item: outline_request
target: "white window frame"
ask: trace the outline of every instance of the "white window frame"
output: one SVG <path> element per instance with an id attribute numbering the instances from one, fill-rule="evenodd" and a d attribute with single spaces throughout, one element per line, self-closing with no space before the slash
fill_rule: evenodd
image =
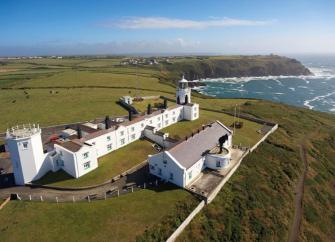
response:
<path id="1" fill-rule="evenodd" d="M 91 166 L 90 165 L 91 161 L 86 161 L 88 162 L 83 163 L 84 170 L 86 170 L 90 168 Z"/>
<path id="2" fill-rule="evenodd" d="M 23 144 L 22 145 L 23 149 L 26 149 L 24 150 L 28 149 L 28 143 L 29 142 L 25 141 L 21 143 Z"/>
<path id="3" fill-rule="evenodd" d="M 89 157 L 89 152 L 88 151 L 84 153 L 83 154 L 83 158 L 85 159 Z"/>
<path id="4" fill-rule="evenodd" d="M 112 144 L 108 144 L 107 147 L 108 152 L 110 150 L 112 150 Z"/>

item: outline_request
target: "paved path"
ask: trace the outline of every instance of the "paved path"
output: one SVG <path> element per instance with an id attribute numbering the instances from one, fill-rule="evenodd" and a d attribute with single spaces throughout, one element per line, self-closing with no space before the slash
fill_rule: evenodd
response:
<path id="1" fill-rule="evenodd" d="M 59 202 L 72 201 L 74 196 L 76 201 L 81 200 L 86 200 L 88 195 L 96 194 L 99 199 L 104 198 L 106 192 L 112 189 L 119 190 L 120 194 L 128 193 L 132 190 L 123 188 L 128 184 L 133 183 L 135 188 L 139 187 L 143 188 L 144 183 L 146 183 L 146 187 L 155 186 L 155 182 L 156 178 L 152 177 L 149 173 L 148 168 L 148 164 L 133 173 L 123 177 L 116 181 L 105 185 L 90 189 L 70 191 L 57 190 L 53 189 L 43 188 L 34 188 L 26 186 L 17 186 L 5 188 L 0 189 L 0 198 L 5 198 L 12 194 L 17 194 L 24 200 L 29 200 L 31 194 L 32 200 L 40 200 L 41 195 L 44 201 L 56 201 L 56 197 L 58 198 Z M 116 191 L 112 194 L 116 197 Z"/>
<path id="2" fill-rule="evenodd" d="M 298 241 L 300 231 L 301 219 L 302 221 L 303 205 L 304 185 L 305 180 L 307 172 L 308 166 L 306 154 L 306 147 L 304 142 L 300 146 L 300 153 L 301 159 L 303 162 L 303 171 L 299 178 L 295 193 L 295 211 L 294 218 L 289 237 L 288 241 L 290 242 L 294 242 Z"/>

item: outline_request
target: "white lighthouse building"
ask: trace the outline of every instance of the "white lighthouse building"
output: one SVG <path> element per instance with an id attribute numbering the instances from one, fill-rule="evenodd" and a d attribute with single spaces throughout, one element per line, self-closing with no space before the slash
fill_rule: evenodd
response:
<path id="1" fill-rule="evenodd" d="M 99 158 L 145 136 L 155 142 L 162 140 L 167 144 L 173 143 L 166 134 L 162 134 L 159 130 L 174 124 L 182 120 L 187 120 L 192 121 L 199 118 L 199 104 L 191 103 L 191 91 L 188 86 L 188 82 L 183 78 L 179 83 L 176 93 L 176 98 L 177 104 L 168 107 L 166 99 L 164 108 L 161 108 L 154 111 L 150 110 L 135 117 L 131 117 L 127 120 L 118 121 L 114 120 L 112 124 L 108 125 L 103 122 L 97 124 L 87 123 L 80 124 L 80 134 L 77 130 L 69 129 L 63 130 L 56 140 L 52 141 L 54 147 L 49 147 L 48 152 L 44 153 L 41 135 L 41 130 L 38 126 L 32 125 L 18 126 L 7 130 L 6 139 L 6 145 L 11 157 L 15 181 L 16 185 L 23 185 L 39 179 L 48 172 L 55 172 L 61 169 L 73 177 L 78 178 L 92 171 L 98 167 L 98 158 Z"/>
<path id="2" fill-rule="evenodd" d="M 176 92 L 176 100 L 177 104 L 186 104 L 191 103 L 191 90 L 188 86 L 188 82 L 183 76 L 182 80 L 179 81 L 178 86 Z"/>
<path id="3" fill-rule="evenodd" d="M 44 163 L 45 158 L 41 137 L 41 130 L 38 125 L 32 125 L 24 126 L 19 127 L 19 126 L 7 130 L 6 137 L 7 147 L 10 153 L 13 166 L 13 170 L 15 179 L 15 183 L 18 185 L 23 185 L 26 183 L 39 178 L 40 172 Z"/>

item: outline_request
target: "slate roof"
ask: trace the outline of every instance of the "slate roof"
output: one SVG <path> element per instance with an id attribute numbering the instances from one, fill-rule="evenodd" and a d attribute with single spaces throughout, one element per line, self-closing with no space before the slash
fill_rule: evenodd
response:
<path id="1" fill-rule="evenodd" d="M 187 169 L 189 168 L 198 161 L 202 158 L 204 152 L 213 148 L 218 144 L 218 139 L 225 134 L 229 134 L 232 132 L 218 122 L 214 122 L 209 128 L 209 126 L 197 133 L 193 136 L 171 148 L 166 152 L 169 152 L 181 165 Z"/>
<path id="2" fill-rule="evenodd" d="M 78 143 L 80 142 L 76 142 L 73 140 L 69 140 L 71 141 L 67 141 L 62 143 L 58 143 L 58 145 L 59 145 L 70 151 L 75 152 L 79 151 L 83 145 L 84 144 Z"/>

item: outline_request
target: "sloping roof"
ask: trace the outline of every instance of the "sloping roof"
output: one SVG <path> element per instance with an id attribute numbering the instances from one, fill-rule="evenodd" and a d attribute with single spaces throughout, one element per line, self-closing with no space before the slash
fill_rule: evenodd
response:
<path id="1" fill-rule="evenodd" d="M 91 127 L 85 126 L 87 125 L 80 124 L 78 125 L 81 130 L 85 132 L 91 134 L 89 133 L 93 133 L 97 131 L 98 130 Z"/>
<path id="2" fill-rule="evenodd" d="M 226 134 L 230 135 L 230 131 L 226 127 L 222 125 L 218 122 L 214 122 L 214 123 L 202 130 L 198 133 L 184 141 L 178 144 L 167 151 L 184 167 L 187 169 L 191 167 L 195 163 L 200 160 L 203 154 L 207 150 L 209 150 L 214 147 L 218 144 L 218 139 L 222 136 Z"/>
<path id="3" fill-rule="evenodd" d="M 80 150 L 83 145 L 84 144 L 78 143 L 80 142 L 76 142 L 73 140 L 69 140 L 71 141 L 67 141 L 62 143 L 59 143 L 57 144 L 72 152 L 76 152 Z"/>
<path id="4" fill-rule="evenodd" d="M 111 132 L 117 129 L 117 126 L 112 126 L 111 128 L 107 129 L 100 130 L 96 130 L 96 132 L 92 133 L 91 133 L 87 135 L 83 138 L 81 139 L 84 141 L 90 140 L 98 137 Z"/>

